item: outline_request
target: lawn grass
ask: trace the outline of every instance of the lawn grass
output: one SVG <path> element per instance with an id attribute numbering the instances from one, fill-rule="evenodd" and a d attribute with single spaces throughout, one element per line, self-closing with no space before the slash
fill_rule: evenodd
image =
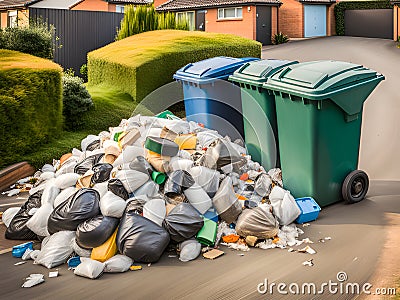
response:
<path id="1" fill-rule="evenodd" d="M 88 88 L 94 103 L 94 108 L 85 114 L 83 118 L 85 123 L 83 128 L 77 132 L 63 131 L 59 137 L 55 137 L 43 145 L 37 148 L 33 152 L 20 156 L 16 156 L 16 162 L 23 161 L 27 161 L 36 168 L 40 168 L 44 163 L 51 163 L 53 159 L 58 159 L 62 154 L 70 152 L 73 147 L 80 148 L 80 141 L 89 134 L 97 134 L 104 130 L 108 130 L 109 127 L 117 126 L 123 118 L 129 118 L 137 105 L 132 99 L 130 95 L 117 90 L 108 86 L 100 85 L 98 86 L 92 86 Z"/>

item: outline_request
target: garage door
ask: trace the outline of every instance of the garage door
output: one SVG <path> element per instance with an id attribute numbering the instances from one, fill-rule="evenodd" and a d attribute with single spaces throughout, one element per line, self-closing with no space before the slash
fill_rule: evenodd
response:
<path id="1" fill-rule="evenodd" d="M 366 10 L 345 10 L 345 35 L 350 36 L 377 38 L 392 39 L 393 35 L 393 9 L 370 9 Z"/>
<path id="2" fill-rule="evenodd" d="M 304 5 L 304 37 L 326 36 L 326 10 L 327 10 L 325 5 Z"/>

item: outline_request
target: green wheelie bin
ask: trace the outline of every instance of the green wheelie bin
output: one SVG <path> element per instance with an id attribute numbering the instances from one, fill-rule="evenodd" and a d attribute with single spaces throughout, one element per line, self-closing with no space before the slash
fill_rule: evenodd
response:
<path id="1" fill-rule="evenodd" d="M 270 91 L 263 89 L 263 85 L 269 77 L 281 69 L 287 66 L 299 63 L 295 61 L 271 59 L 255 61 L 246 63 L 230 76 L 229 80 L 241 87 L 242 110 L 243 118 L 245 142 L 248 153 L 252 156 L 252 160 L 259 162 L 266 170 L 280 166 L 279 157 L 279 146 L 276 119 L 275 101 L 274 96 Z"/>
<path id="2" fill-rule="evenodd" d="M 366 195 L 369 185 L 369 180 L 366 173 L 357 169 L 361 129 L 363 103 L 379 83 L 384 80 L 384 76 L 360 65 L 337 61 L 314 61 L 289 66 L 274 74 L 263 87 L 272 91 L 275 95 L 282 175 L 285 188 L 289 189 L 296 197 L 311 196 L 323 207 L 343 199 L 349 203 L 354 203 L 362 200 Z"/>

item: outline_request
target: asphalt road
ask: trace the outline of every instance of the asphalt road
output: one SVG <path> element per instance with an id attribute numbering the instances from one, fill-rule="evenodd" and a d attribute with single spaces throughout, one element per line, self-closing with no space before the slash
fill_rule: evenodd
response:
<path id="1" fill-rule="evenodd" d="M 143 270 L 121 274 L 105 274 L 97 280 L 91 280 L 73 275 L 72 271 L 68 271 L 65 265 L 59 268 L 60 274 L 59 278 L 48 278 L 48 270 L 41 266 L 33 265 L 31 261 L 21 266 L 13 266 L 19 259 L 12 258 L 11 253 L 0 254 L 0 291 L 2 299 L 38 298 L 43 299 L 123 299 L 127 298 L 142 299 L 256 299 L 333 299 L 352 299 L 354 294 L 342 294 L 330 295 L 326 287 L 324 294 L 315 296 L 305 295 L 281 295 L 275 290 L 272 296 L 268 294 L 261 295 L 257 291 L 257 285 L 267 279 L 269 283 L 273 282 L 277 283 L 314 283 L 318 286 L 330 280 L 337 282 L 336 276 L 338 272 L 346 272 L 348 278 L 347 282 L 363 284 L 367 282 L 376 268 L 379 255 L 385 240 L 385 212 L 400 214 L 400 182 L 372 182 L 369 197 L 362 202 L 354 205 L 338 203 L 323 209 L 318 220 L 314 222 L 308 227 L 301 227 L 305 232 L 303 238 L 308 237 L 316 243 L 310 245 L 318 252 L 314 255 L 298 253 L 290 253 L 286 250 L 276 249 L 264 250 L 252 248 L 249 252 L 244 252 L 244 256 L 239 256 L 239 252 L 222 247 L 226 254 L 213 261 L 200 258 L 188 263 L 182 263 L 176 258 L 170 258 L 166 253 L 159 262 L 149 266 L 143 264 Z M 32 273 L 41 273 L 46 275 L 46 282 L 30 289 L 20 288 L 24 278 Z M 302 262 L 312 258 L 315 265 L 311 267 L 303 266 Z M 332 237 L 326 243 L 318 243 L 319 238 Z"/>

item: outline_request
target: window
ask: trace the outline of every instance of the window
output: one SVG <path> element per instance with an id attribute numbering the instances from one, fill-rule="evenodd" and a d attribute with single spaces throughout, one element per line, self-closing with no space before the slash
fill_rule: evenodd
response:
<path id="1" fill-rule="evenodd" d="M 237 19 L 242 18 L 242 7 L 235 7 L 233 8 L 222 8 L 218 9 L 218 18 L 219 20 L 224 19 Z"/>
<path id="2" fill-rule="evenodd" d="M 124 5 L 116 5 L 116 12 L 119 13 L 124 13 Z"/>
<path id="3" fill-rule="evenodd" d="M 188 22 L 189 26 L 189 30 L 193 31 L 194 29 L 195 31 L 195 13 L 194 11 L 191 11 L 187 12 L 177 12 L 176 14 L 176 18 L 178 21 L 186 18 Z"/>
<path id="4" fill-rule="evenodd" d="M 8 14 L 8 27 L 17 27 L 18 25 L 18 15 L 17 11 L 9 11 Z"/>

